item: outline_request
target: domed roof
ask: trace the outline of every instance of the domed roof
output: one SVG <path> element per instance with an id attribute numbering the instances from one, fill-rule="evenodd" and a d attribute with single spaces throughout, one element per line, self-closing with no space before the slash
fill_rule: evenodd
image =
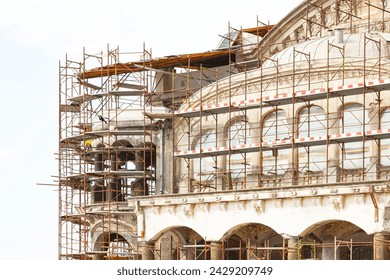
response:
<path id="1" fill-rule="evenodd" d="M 279 65 L 293 64 L 295 54 L 295 62 L 308 61 L 308 55 L 310 55 L 310 61 L 327 60 L 329 51 L 329 59 L 342 58 L 343 56 L 341 48 L 344 48 L 344 58 L 347 60 L 360 60 L 364 58 L 364 52 L 366 52 L 365 56 L 367 58 L 378 58 L 379 54 L 379 50 L 375 41 L 380 41 L 379 35 L 373 34 L 368 34 L 366 41 L 364 33 L 358 34 L 341 34 L 342 42 L 338 42 L 337 38 L 333 35 L 310 40 L 287 48 L 271 57 L 271 60 L 266 61 L 263 65 L 263 68 L 274 67 L 274 63 L 272 62 L 277 60 Z M 366 44 L 366 51 L 364 50 Z M 332 47 L 331 45 L 335 46 L 337 47 Z"/>

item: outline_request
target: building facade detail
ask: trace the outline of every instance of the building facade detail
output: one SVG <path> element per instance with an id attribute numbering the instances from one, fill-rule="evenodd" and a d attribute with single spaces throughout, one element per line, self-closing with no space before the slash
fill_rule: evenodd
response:
<path id="1" fill-rule="evenodd" d="M 333 0 L 303 1 L 275 26 L 260 24 L 255 28 L 237 30 L 232 28 L 215 50 L 210 52 L 155 58 L 146 49 L 137 53 L 120 53 L 118 49 L 108 49 L 106 54 L 96 55 L 84 54 L 81 63 L 66 59 L 59 72 L 59 211 L 59 259 L 200 259 L 390 259 L 390 253 L 390 18 L 387 1 Z"/>

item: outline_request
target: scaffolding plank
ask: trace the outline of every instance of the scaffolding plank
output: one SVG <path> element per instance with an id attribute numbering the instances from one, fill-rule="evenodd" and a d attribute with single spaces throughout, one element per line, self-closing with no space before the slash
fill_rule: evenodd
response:
<path id="1" fill-rule="evenodd" d="M 82 183 L 85 177 L 93 181 L 94 176 L 95 177 L 105 177 L 109 176 L 125 178 L 125 177 L 134 178 L 144 178 L 144 177 L 152 179 L 154 178 L 152 172 L 148 171 L 147 172 L 134 170 L 122 170 L 118 171 L 92 171 L 78 174 L 74 174 L 66 176 L 63 177 L 64 182 L 66 182 L 66 180 L 72 181 L 76 180 Z"/>
<path id="2" fill-rule="evenodd" d="M 370 140 L 375 139 L 386 139 L 390 138 L 390 129 L 385 129 L 381 130 L 377 130 L 362 132 L 357 132 L 343 133 L 325 136 L 310 137 L 302 138 L 297 138 L 293 140 L 289 138 L 279 140 L 275 140 L 252 144 L 243 144 L 230 147 L 226 146 L 220 147 L 215 147 L 198 150 L 176 151 L 174 155 L 175 157 L 190 158 L 188 159 L 194 158 L 216 156 L 240 153 L 258 152 L 261 148 L 263 151 L 279 149 L 286 149 L 291 148 L 293 144 L 297 147 L 303 147 L 325 145 L 329 142 L 329 144 L 359 142 L 363 141 L 364 136 L 365 138 Z"/>
<path id="3" fill-rule="evenodd" d="M 85 95 L 81 95 L 69 98 L 69 101 L 71 101 L 70 105 L 81 104 L 79 103 L 88 102 L 99 98 L 101 97 L 95 94 L 93 95 L 87 94 L 83 94 Z"/>
<path id="4" fill-rule="evenodd" d="M 147 112 L 143 112 L 145 116 L 146 116 L 152 120 L 157 119 L 169 119 L 173 117 L 172 114 L 173 113 L 159 113 Z"/>
<path id="5" fill-rule="evenodd" d="M 115 90 L 111 91 L 94 94 L 94 96 L 103 97 L 111 95 L 116 96 L 140 96 L 144 94 L 144 91 L 120 91 Z"/>
<path id="6" fill-rule="evenodd" d="M 111 95 L 118 96 L 140 96 L 144 94 L 144 91 L 119 91 L 113 90 L 115 91 L 111 91 L 93 94 L 86 94 L 73 97 L 69 98 L 69 101 L 71 101 L 70 105 L 77 105 L 84 102 L 88 102 L 97 99 Z"/>
<path id="7" fill-rule="evenodd" d="M 153 178 L 153 176 L 151 172 L 138 171 L 134 170 L 122 170 L 120 171 L 99 171 L 87 172 L 86 175 L 90 177 L 102 177 L 111 176 L 125 178 Z"/>
<path id="8" fill-rule="evenodd" d="M 60 112 L 69 112 L 76 113 L 80 112 L 80 105 L 78 104 L 61 104 L 60 107 Z"/>
<path id="9" fill-rule="evenodd" d="M 89 132 L 86 132 L 88 133 L 76 135 L 67 137 L 61 140 L 60 142 L 62 143 L 77 142 L 82 141 L 95 139 L 99 137 L 99 136 Z"/>
<path id="10" fill-rule="evenodd" d="M 109 134 L 114 135 L 129 135 L 127 136 L 136 135 L 144 135 L 144 134 L 148 136 L 151 135 L 151 132 L 144 130 L 112 130 L 114 131 L 106 130 L 102 130 L 100 131 L 89 131 L 82 134 L 74 135 L 65 138 L 60 141 L 62 143 L 69 143 L 73 142 L 73 143 L 81 141 L 90 140 L 105 136 Z"/>
<path id="11" fill-rule="evenodd" d="M 232 110 L 246 110 L 259 108 L 262 106 L 264 107 L 291 104 L 293 101 L 297 103 L 301 102 L 319 100 L 326 98 L 329 93 L 329 97 L 335 97 L 353 95 L 363 94 L 364 92 L 368 93 L 376 91 L 385 90 L 390 88 L 390 79 L 382 79 L 384 80 L 370 81 L 366 82 L 366 84 L 362 83 L 344 85 L 326 88 L 321 88 L 310 90 L 304 90 L 295 92 L 294 94 L 290 93 L 285 93 L 267 96 L 260 98 L 246 100 L 234 101 L 230 104 L 226 102 L 209 105 L 194 107 L 176 111 L 175 115 L 186 117 L 200 117 L 200 115 L 205 115 L 227 113 Z M 257 94 L 255 93 L 247 93 L 250 94 Z"/>
<path id="12" fill-rule="evenodd" d="M 95 138 L 105 136 L 109 135 L 108 134 L 120 136 L 118 135 L 145 135 L 151 135 L 151 133 L 147 131 L 143 130 L 116 130 L 112 131 L 106 130 L 100 130 L 102 131 L 97 131 L 87 132 L 86 135 L 91 135 L 95 136 Z M 91 136 L 87 136 L 89 137 Z"/>
<path id="13" fill-rule="evenodd" d="M 91 88 L 95 90 L 99 90 L 101 87 L 98 86 L 90 83 L 83 80 L 79 80 L 80 85 Z"/>
<path id="14" fill-rule="evenodd" d="M 124 88 L 137 90 L 141 90 L 145 89 L 145 86 L 137 84 L 134 84 L 122 82 L 119 82 L 114 85 L 117 88 Z"/>
<path id="15" fill-rule="evenodd" d="M 86 152 L 86 155 L 100 154 L 105 153 L 103 154 L 107 154 L 109 153 L 114 154 L 118 152 L 134 152 L 147 150 L 147 151 L 151 150 L 155 150 L 155 148 L 147 147 L 118 147 L 112 146 L 114 147 L 107 148 L 107 147 L 96 149 L 95 150 Z"/>

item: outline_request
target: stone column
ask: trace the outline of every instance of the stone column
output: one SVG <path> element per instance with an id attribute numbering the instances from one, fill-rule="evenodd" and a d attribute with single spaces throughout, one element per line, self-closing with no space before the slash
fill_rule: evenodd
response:
<path id="1" fill-rule="evenodd" d="M 331 144 L 328 148 L 328 174 L 325 174 L 326 170 L 324 170 L 324 175 L 328 175 L 328 182 L 330 183 L 334 183 L 338 181 L 338 176 L 337 172 L 341 159 L 340 150 L 338 144 Z M 333 113 L 331 112 L 329 115 L 329 120 L 330 118 L 329 125 L 331 126 L 328 133 L 331 135 L 338 134 L 339 132 L 339 127 L 338 114 L 337 112 Z M 326 158 L 326 153 L 325 156 Z"/>
<path id="2" fill-rule="evenodd" d="M 143 244 L 142 242 L 141 248 L 142 260 L 154 260 L 154 243 L 152 242 L 144 242 Z"/>
<path id="3" fill-rule="evenodd" d="M 373 241 L 374 243 L 374 260 L 389 260 L 390 258 L 390 252 L 389 248 L 390 244 L 385 241 L 388 241 L 388 235 L 385 233 L 377 233 L 375 234 L 374 235 Z"/>
<path id="4" fill-rule="evenodd" d="M 95 202 L 101 202 L 103 201 L 104 193 L 104 181 L 99 179 L 100 180 L 96 180 L 92 189 L 92 201 Z M 103 169 L 103 156 L 101 153 L 97 153 L 94 157 L 94 163 L 95 171 L 102 171 Z"/>
<path id="5" fill-rule="evenodd" d="M 220 242 L 211 242 L 210 245 L 210 259 L 213 260 L 222 260 L 222 243 Z"/>
<path id="6" fill-rule="evenodd" d="M 111 178 L 109 183 L 108 185 L 108 189 L 106 197 L 107 202 L 108 201 L 112 201 L 116 200 L 117 186 L 117 179 L 115 178 Z M 117 160 L 115 152 L 110 155 L 111 164 L 110 169 L 111 167 L 111 171 L 117 171 Z"/>
<path id="7" fill-rule="evenodd" d="M 379 179 L 378 168 L 380 165 L 380 159 L 379 157 L 380 153 L 378 143 L 375 141 L 368 141 L 369 147 L 369 151 L 365 155 L 366 157 L 370 157 L 369 159 L 369 163 L 367 164 L 365 163 L 367 167 L 366 168 L 365 173 L 366 171 L 366 180 L 374 180 Z M 369 126 L 366 126 L 366 131 L 369 130 L 375 130 L 379 129 L 380 117 L 379 115 L 376 111 L 374 112 L 369 113 L 370 122 Z"/>
<path id="8" fill-rule="evenodd" d="M 297 237 L 290 237 L 292 238 L 288 239 L 288 260 L 297 260 L 298 258 L 298 244 L 299 238 Z"/>
<path id="9" fill-rule="evenodd" d="M 289 186 L 289 184 L 294 185 L 298 184 L 298 170 L 299 172 L 298 159 L 299 153 L 298 149 L 295 145 L 293 149 L 288 149 L 288 168 L 290 171 L 290 181 L 284 180 Z M 291 104 L 292 105 L 288 105 L 288 109 L 286 112 L 286 116 L 289 129 L 291 133 L 291 135 L 285 135 L 285 136 L 295 138 L 297 135 L 298 128 L 298 124 L 296 123 L 294 125 L 294 120 L 296 121 L 297 119 L 297 108 L 295 107 Z M 277 153 L 282 153 L 282 150 L 277 150 Z M 278 138 L 284 137 L 284 136 L 278 136 Z"/>
<path id="10" fill-rule="evenodd" d="M 216 191 L 220 191 L 228 189 L 229 185 L 228 174 L 226 173 L 227 167 L 227 161 L 226 156 L 218 156 L 217 159 L 217 165 L 215 170 L 217 173 L 217 182 Z M 226 143 L 224 137 L 224 128 L 222 125 L 218 127 L 216 132 L 217 136 L 217 141 L 216 146 L 221 147 L 226 145 Z"/>

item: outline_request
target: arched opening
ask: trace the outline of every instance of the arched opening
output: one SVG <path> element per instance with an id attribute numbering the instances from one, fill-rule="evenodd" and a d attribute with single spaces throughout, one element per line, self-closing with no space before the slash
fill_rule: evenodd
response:
<path id="1" fill-rule="evenodd" d="M 186 227 L 174 227 L 166 230 L 160 233 L 160 236 L 156 240 L 154 244 L 154 260 L 201 260 L 210 259 L 210 251 L 207 244 L 201 236 L 196 232 L 190 228 Z"/>
<path id="2" fill-rule="evenodd" d="M 324 171 L 326 168 L 326 150 L 324 146 L 313 146 L 299 147 L 299 154 L 298 158 L 299 164 L 300 184 L 313 184 L 322 183 Z M 298 137 L 301 138 L 306 138 L 326 135 L 326 116 L 323 109 L 318 106 L 307 106 L 300 110 L 299 114 Z"/>
<path id="3" fill-rule="evenodd" d="M 362 174 L 364 174 L 364 169 L 369 166 L 369 158 L 365 156 L 368 154 L 369 146 L 369 141 L 358 141 L 360 142 L 340 143 L 342 161 L 341 159 L 341 175 L 342 177 L 340 181 L 353 181 L 361 179 Z M 368 111 L 361 104 L 355 103 L 345 105 L 342 109 L 340 121 L 340 133 L 350 133 L 363 132 L 364 130 L 370 130 L 369 123 L 369 118 Z"/>
<path id="4" fill-rule="evenodd" d="M 286 258 L 285 254 L 286 254 L 283 237 L 271 228 L 261 224 L 251 223 L 237 226 L 224 235 L 223 240 L 225 254 L 224 259 L 233 260 L 281 260 Z"/>
<path id="5" fill-rule="evenodd" d="M 140 177 L 139 175 L 135 176 L 126 176 L 123 178 L 124 186 L 124 190 L 127 196 L 141 196 L 153 194 L 155 193 L 155 182 L 156 154 L 156 148 L 155 143 L 147 142 L 134 147 L 130 144 L 129 148 L 126 154 L 122 156 L 126 156 L 126 160 L 123 165 L 123 169 L 129 171 L 141 171 L 146 173 Z"/>
<path id="6" fill-rule="evenodd" d="M 121 235 L 115 232 L 110 233 L 103 233 L 98 239 L 95 244 L 95 251 L 99 253 L 93 258 L 97 259 L 120 260 L 128 260 L 137 259 L 136 253 L 133 247 L 128 240 Z"/>
<path id="7" fill-rule="evenodd" d="M 193 181 L 192 184 L 195 191 L 209 191 L 216 190 L 216 187 L 214 183 L 213 176 L 217 167 L 213 157 L 198 157 L 191 160 L 192 166 L 192 177 Z M 194 150 L 198 150 L 216 147 L 216 132 L 213 128 L 208 130 L 204 130 L 202 134 L 197 137 L 193 143 L 192 147 Z"/>
<path id="8" fill-rule="evenodd" d="M 246 182 L 247 174 L 251 157 L 251 153 L 237 153 L 235 154 L 230 154 L 227 160 L 227 165 L 226 169 L 230 175 L 232 186 L 235 189 L 242 189 L 246 186 L 242 185 Z M 250 143 L 251 135 L 248 121 L 243 117 L 239 116 L 234 118 L 229 122 L 226 133 L 227 140 L 230 144 L 230 147 L 232 147 Z"/>
<path id="9" fill-rule="evenodd" d="M 312 226 L 303 233 L 299 242 L 298 254 L 300 259 L 344 260 L 373 260 L 373 236 L 368 234 L 356 225 L 346 221 L 326 221 Z"/>
<path id="10" fill-rule="evenodd" d="M 284 175 L 288 172 L 288 157 L 289 153 L 288 149 L 274 149 L 267 151 L 263 151 L 262 160 L 262 169 L 264 184 L 274 186 L 281 185 L 283 180 Z M 277 110 L 266 115 L 263 121 L 262 126 L 262 133 L 263 141 L 266 142 L 277 140 L 288 139 L 290 135 L 289 134 L 289 128 L 285 111 L 281 110 Z"/>

